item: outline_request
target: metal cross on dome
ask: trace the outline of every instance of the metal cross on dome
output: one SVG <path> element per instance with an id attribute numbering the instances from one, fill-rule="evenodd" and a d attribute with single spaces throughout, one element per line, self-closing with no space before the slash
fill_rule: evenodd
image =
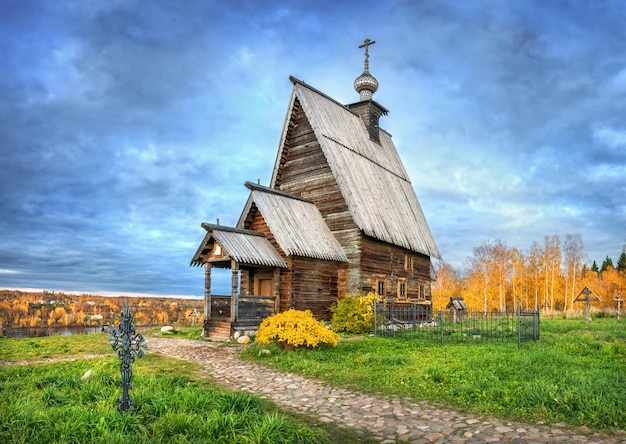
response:
<path id="1" fill-rule="evenodd" d="M 109 340 L 112 346 L 113 350 L 118 350 L 118 356 L 121 362 L 120 366 L 121 378 L 122 394 L 117 403 L 118 411 L 123 412 L 130 410 L 132 412 L 135 406 L 135 401 L 130 397 L 129 392 L 132 387 L 131 383 L 132 375 L 132 363 L 136 358 L 141 358 L 144 354 L 147 348 L 147 344 L 145 339 L 141 333 L 135 333 L 135 327 L 132 321 L 133 317 L 127 300 L 123 309 L 121 325 L 118 329 L 113 329 Z"/>
<path id="2" fill-rule="evenodd" d="M 361 48 L 365 48 L 365 68 L 366 72 L 369 68 L 369 64 L 368 59 L 369 58 L 368 49 L 369 46 L 375 44 L 376 42 L 367 38 L 363 41 L 365 42 L 358 47 Z"/>

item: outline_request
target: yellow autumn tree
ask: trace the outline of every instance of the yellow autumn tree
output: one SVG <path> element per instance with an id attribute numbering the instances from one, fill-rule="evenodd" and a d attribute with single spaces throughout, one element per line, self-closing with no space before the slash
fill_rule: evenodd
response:
<path id="1" fill-rule="evenodd" d="M 443 261 L 440 261 L 434 264 L 435 274 L 437 278 L 432 287 L 432 295 L 433 311 L 436 312 L 445 308 L 451 297 L 463 297 L 463 288 L 462 279 L 459 272 L 456 270 L 449 264 Z"/>
<path id="2" fill-rule="evenodd" d="M 53 309 L 55 310 L 51 310 L 49 314 L 48 325 L 54 326 L 59 324 L 67 314 L 66 310 L 62 307 L 57 307 Z"/>

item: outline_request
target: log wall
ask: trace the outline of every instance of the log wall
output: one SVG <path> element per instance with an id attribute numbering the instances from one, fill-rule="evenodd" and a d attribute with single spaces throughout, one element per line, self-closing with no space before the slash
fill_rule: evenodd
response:
<path id="1" fill-rule="evenodd" d="M 289 271 L 282 271 L 281 276 L 281 311 L 293 308 L 299 310 L 311 310 L 316 319 L 330 320 L 332 314 L 330 310 L 331 305 L 337 301 L 339 296 L 338 279 L 338 272 L 348 264 L 342 264 L 330 261 L 299 257 L 292 257 Z"/>
<path id="2" fill-rule="evenodd" d="M 315 203 L 330 229 L 342 247 L 349 261 L 349 266 L 340 267 L 337 285 L 339 294 L 353 293 L 358 291 L 360 283 L 360 273 L 359 269 L 360 255 L 360 231 L 352 219 L 346 202 L 310 124 L 301 107 L 300 103 L 296 100 L 290 119 L 289 125 L 277 181 L 280 189 L 286 192 L 309 200 Z"/>
<path id="3" fill-rule="evenodd" d="M 400 278 L 406 281 L 406 299 L 416 302 L 429 303 L 431 299 L 430 257 L 426 256 L 364 236 L 362 240 L 362 260 L 361 269 L 362 289 L 366 291 L 373 288 L 377 289 L 377 282 L 381 280 L 385 282 L 385 296 L 390 299 L 398 299 L 398 285 Z"/>

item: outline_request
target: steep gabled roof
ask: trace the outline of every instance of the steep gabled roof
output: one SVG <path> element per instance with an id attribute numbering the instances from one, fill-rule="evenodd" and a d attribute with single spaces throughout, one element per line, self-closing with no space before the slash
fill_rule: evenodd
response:
<path id="1" fill-rule="evenodd" d="M 262 234 L 257 232 L 218 225 L 202 223 L 202 227 L 208 231 L 191 261 L 191 265 L 199 266 L 203 265 L 202 255 L 206 252 L 208 246 L 212 240 L 217 241 L 224 251 L 226 255 L 242 264 L 287 268 L 287 264 L 277 251 L 273 247 L 269 241 Z"/>
<path id="2" fill-rule="evenodd" d="M 246 182 L 246 186 L 251 190 L 250 195 L 237 225 L 242 228 L 245 220 L 253 205 L 257 207 L 264 219 L 279 246 L 285 254 L 290 255 L 343 262 L 347 262 L 347 258 L 341 246 L 331 232 L 317 208 L 312 202 L 298 198 L 277 190 Z"/>
<path id="3" fill-rule="evenodd" d="M 368 236 L 432 257 L 442 258 L 406 171 L 389 134 L 381 130 L 379 136 L 380 144 L 372 141 L 362 119 L 350 109 L 299 80 L 291 78 L 294 86 L 271 182 L 271 187 L 276 187 L 282 162 L 289 117 L 296 100 L 300 103 L 325 156 L 355 223 Z"/>

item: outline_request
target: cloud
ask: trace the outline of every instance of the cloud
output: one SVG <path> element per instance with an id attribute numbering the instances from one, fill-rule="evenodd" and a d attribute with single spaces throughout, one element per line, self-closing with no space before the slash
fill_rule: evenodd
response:
<path id="1" fill-rule="evenodd" d="M 4 2 L 0 8 L 0 58 L 5 73 L 0 80 L 0 199 L 0 270 L 0 285 L 148 293 L 201 294 L 203 274 L 187 265 L 204 233 L 199 224 L 204 221 L 235 225 L 248 194 L 244 180 L 269 182 L 291 89 L 288 75 L 294 75 L 346 104 L 358 100 L 351 84 L 363 68 L 363 53 L 356 47 L 367 37 L 378 41 L 370 52 L 370 68 L 381 84 L 375 98 L 391 111 L 380 123 L 391 132 L 445 259 L 457 266 L 486 238 L 499 238 L 521 249 L 548 234 L 582 231 L 591 256 L 603 257 L 622 246 L 624 218 L 626 132 L 621 121 L 626 69 L 624 6 L 619 4 L 536 2 L 366 2 L 360 7 L 311 1 L 294 3 L 214 2 L 115 2 L 35 4 L 28 2 Z"/>

